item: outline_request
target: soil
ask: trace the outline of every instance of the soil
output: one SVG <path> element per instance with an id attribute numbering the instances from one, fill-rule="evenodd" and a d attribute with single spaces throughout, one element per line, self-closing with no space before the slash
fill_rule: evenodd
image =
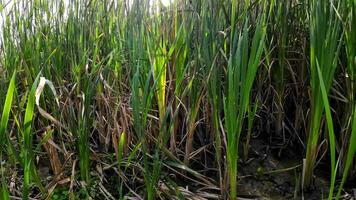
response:
<path id="1" fill-rule="evenodd" d="M 328 167 L 327 163 L 321 163 L 315 171 L 315 176 L 312 190 L 301 192 L 301 180 L 303 153 L 298 154 L 295 150 L 289 149 L 272 149 L 269 144 L 265 143 L 265 140 L 253 139 L 251 142 L 247 161 L 240 158 L 238 166 L 238 195 L 240 200 L 255 199 L 269 200 L 300 199 L 312 200 L 317 199 L 326 199 L 329 191 L 329 175 L 327 167 L 323 168 L 323 165 Z M 186 199 L 197 199 L 201 200 L 210 199 L 221 199 L 218 183 L 218 176 L 215 170 L 207 170 L 205 166 L 205 169 L 199 172 L 207 177 L 211 180 L 215 180 L 216 188 L 204 190 L 200 184 L 195 184 L 178 175 L 172 173 L 169 175 L 175 175 L 170 179 L 175 181 Z M 118 197 L 117 188 L 119 184 L 117 178 L 117 171 L 112 168 L 91 172 L 95 181 L 107 189 L 109 193 L 115 197 Z M 42 180 L 50 180 L 50 174 L 52 174 L 49 163 L 40 162 L 38 168 Z M 348 194 L 341 199 L 355 199 L 356 195 L 355 180 L 350 180 L 345 186 L 345 190 Z M 138 187 L 142 189 L 143 181 L 138 178 L 131 179 L 129 185 L 134 188 Z M 163 190 L 169 190 L 163 183 L 159 187 L 162 192 L 162 196 L 167 194 Z M 108 196 L 103 196 L 97 191 L 98 187 L 93 187 L 93 192 L 97 193 L 97 197 L 104 198 Z M 101 161 L 104 157 L 99 156 L 96 161 L 92 160 L 91 163 L 104 163 Z M 21 185 L 22 180 L 17 180 L 17 187 Z M 192 169 L 198 168 L 203 169 L 203 166 L 197 166 Z M 170 200 L 174 194 L 168 194 Z M 104 178 L 104 180 L 98 180 L 99 177 Z M 211 162 L 208 166 L 212 166 L 212 160 Z M 101 168 L 106 168 L 103 164 Z M 126 188 L 124 191 L 129 192 Z M 70 173 L 66 175 L 70 177 Z M 44 160 L 49 159 L 44 157 Z M 192 197 L 186 198 L 190 195 Z"/>
<path id="2" fill-rule="evenodd" d="M 304 194 L 304 199 L 323 199 L 321 194 L 328 195 L 328 181 L 323 177 L 319 177 L 315 179 L 313 191 L 305 191 L 303 195 L 301 191 L 301 179 L 302 167 L 301 163 L 302 159 L 302 155 L 297 155 L 292 150 L 284 149 L 281 154 L 280 150 L 274 150 L 269 148 L 269 145 L 265 144 L 260 140 L 252 140 L 251 145 L 249 158 L 247 161 L 240 163 L 239 172 L 239 196 L 252 199 L 301 199 Z"/>

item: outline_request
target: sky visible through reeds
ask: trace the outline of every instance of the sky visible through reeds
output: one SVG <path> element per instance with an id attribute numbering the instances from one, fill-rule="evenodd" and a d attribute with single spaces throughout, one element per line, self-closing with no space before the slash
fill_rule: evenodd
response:
<path id="1" fill-rule="evenodd" d="M 2 42 L 2 33 L 3 25 L 5 22 L 6 17 L 13 6 L 15 1 L 16 0 L 0 0 L 0 45 Z M 172 0 L 150 0 L 153 4 L 159 2 L 160 2 L 165 6 L 169 6 L 172 2 Z M 66 8 L 68 7 L 70 0 L 63 0 L 63 2 Z M 131 5 L 133 1 L 134 0 L 127 0 L 128 4 Z M 55 12 L 56 7 L 53 7 L 53 12 Z M 55 0 L 48 0 L 51 1 L 57 1 Z"/>

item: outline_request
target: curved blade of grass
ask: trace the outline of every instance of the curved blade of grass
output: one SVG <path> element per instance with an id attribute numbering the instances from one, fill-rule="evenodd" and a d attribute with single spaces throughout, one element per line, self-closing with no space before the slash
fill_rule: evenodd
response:
<path id="1" fill-rule="evenodd" d="M 166 47 L 162 41 L 163 45 L 159 47 L 156 47 L 154 43 L 151 39 L 152 38 L 148 37 L 149 41 L 149 44 L 147 45 L 147 49 L 149 56 L 154 76 L 154 81 L 157 82 L 156 94 L 159 112 L 159 117 L 161 121 L 164 117 L 165 111 L 165 103 L 166 79 L 166 69 L 167 71 L 165 55 L 167 53 L 164 51 Z"/>
<path id="2" fill-rule="evenodd" d="M 5 140 L 5 132 L 7 128 L 8 124 L 9 116 L 11 108 L 12 100 L 13 100 L 13 96 L 15 89 L 15 78 L 16 72 L 14 72 L 12 78 L 11 78 L 7 93 L 4 106 L 0 124 L 0 146 L 2 150 L 4 143 L 3 143 Z"/>
<path id="3" fill-rule="evenodd" d="M 2 160 L 2 154 L 5 140 L 5 134 L 8 124 L 9 116 L 13 99 L 13 95 L 15 90 L 15 83 L 16 71 L 15 71 L 12 76 L 7 92 L 4 106 L 0 124 L 0 160 Z M 6 200 L 10 199 L 4 174 L 4 170 L 1 161 L 1 169 L 0 169 L 2 174 L 1 183 L 1 199 Z"/>
<path id="4" fill-rule="evenodd" d="M 37 76 L 37 77 L 31 88 L 30 92 L 28 95 L 27 103 L 24 120 L 23 135 L 23 141 L 22 153 L 24 160 L 23 166 L 24 168 L 24 172 L 23 193 L 23 199 L 28 199 L 29 197 L 29 189 L 31 181 L 31 174 L 33 174 L 35 178 L 36 171 L 34 168 L 33 160 L 34 161 L 32 150 L 32 124 L 34 115 L 35 101 L 35 95 L 39 78 L 39 76 Z"/>
<path id="5" fill-rule="evenodd" d="M 341 198 L 340 197 L 342 188 L 345 183 L 348 176 L 349 171 L 354 159 L 354 157 L 356 153 L 356 114 L 356 108 L 355 108 L 353 117 L 352 122 L 352 131 L 350 139 L 350 141 L 348 149 L 346 162 L 345 167 L 343 173 L 342 180 L 340 184 L 336 198 L 337 199 Z"/>
<path id="6" fill-rule="evenodd" d="M 329 139 L 331 162 L 331 179 L 328 199 L 332 199 L 334 189 L 336 174 L 336 164 L 335 145 L 336 141 L 334 131 L 333 122 L 331 113 L 331 109 L 329 104 L 328 97 L 326 89 L 322 75 L 319 65 L 318 61 L 316 61 L 316 64 L 320 86 L 322 96 L 322 100 L 324 105 L 327 123 L 327 126 L 329 135 Z"/>

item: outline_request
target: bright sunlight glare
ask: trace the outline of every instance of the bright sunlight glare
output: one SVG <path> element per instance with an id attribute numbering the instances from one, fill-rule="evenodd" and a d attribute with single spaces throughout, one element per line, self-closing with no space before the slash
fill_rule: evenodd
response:
<path id="1" fill-rule="evenodd" d="M 167 7 L 168 6 L 172 3 L 172 0 L 160 0 L 163 5 Z"/>

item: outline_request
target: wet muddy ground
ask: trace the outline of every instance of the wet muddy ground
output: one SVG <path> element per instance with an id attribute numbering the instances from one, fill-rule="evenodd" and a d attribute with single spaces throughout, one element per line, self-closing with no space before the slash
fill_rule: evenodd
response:
<path id="1" fill-rule="evenodd" d="M 329 173 L 327 168 L 328 163 L 319 163 L 318 167 L 315 171 L 315 179 L 312 190 L 301 192 L 301 181 L 303 153 L 298 154 L 293 150 L 273 148 L 262 140 L 255 139 L 251 141 L 249 153 L 247 161 L 240 157 L 238 167 L 238 192 L 239 200 L 256 199 L 268 200 L 299 199 L 313 200 L 322 199 L 326 199 L 329 191 Z M 201 166 L 197 167 L 203 170 L 196 170 L 203 176 L 202 180 L 171 165 L 164 164 L 164 171 L 169 171 L 169 177 L 176 185 L 170 188 L 167 184 L 159 181 L 158 192 L 159 199 L 181 199 L 175 194 L 178 189 L 183 199 L 194 200 L 223 199 L 220 194 L 218 175 L 215 169 L 205 169 Z M 119 196 L 117 189 L 119 184 L 118 179 L 118 172 L 116 168 L 116 164 L 108 164 L 115 161 L 108 159 L 108 155 L 102 154 L 91 160 L 92 168 L 91 173 L 94 186 L 90 190 L 95 193 L 96 199 L 106 199 L 111 196 L 114 199 Z M 140 199 L 134 197 L 134 188 L 141 188 L 137 195 L 144 198 L 144 183 L 142 178 L 133 175 L 140 169 L 139 167 L 129 172 L 125 175 L 129 189 L 124 189 L 124 193 L 129 193 L 128 199 Z M 19 174 L 8 168 L 8 181 L 10 183 L 10 191 L 17 197 L 21 196 L 21 169 Z M 53 180 L 50 163 L 39 162 L 38 165 L 39 174 L 46 185 L 50 185 Z M 356 199 L 356 181 L 350 180 L 345 186 L 345 194 L 342 199 Z M 57 185 L 53 190 L 68 190 L 71 180 Z M 62 176 L 63 181 L 69 179 L 72 175 L 69 170 L 66 170 L 66 174 Z M 74 181 L 75 190 L 80 191 L 80 182 Z M 204 186 L 203 179 L 210 181 L 210 186 Z M 42 160 L 48 160 L 48 158 L 42 157 Z M 33 193 L 35 197 L 38 191 Z M 77 172 L 75 176 L 80 176 Z"/>
<path id="2" fill-rule="evenodd" d="M 263 143 L 261 140 L 254 140 L 251 144 L 249 159 L 241 163 L 239 169 L 239 196 L 243 198 L 250 199 L 306 199 L 310 200 L 317 199 L 326 199 L 329 191 L 329 172 L 324 169 L 317 168 L 314 175 L 316 175 L 312 190 L 301 192 L 301 185 L 302 163 L 302 153 L 301 156 L 290 150 L 284 149 L 283 151 L 270 149 L 268 145 Z M 356 185 L 349 185 L 344 188 L 346 193 L 343 197 L 343 199 L 356 199 Z"/>

